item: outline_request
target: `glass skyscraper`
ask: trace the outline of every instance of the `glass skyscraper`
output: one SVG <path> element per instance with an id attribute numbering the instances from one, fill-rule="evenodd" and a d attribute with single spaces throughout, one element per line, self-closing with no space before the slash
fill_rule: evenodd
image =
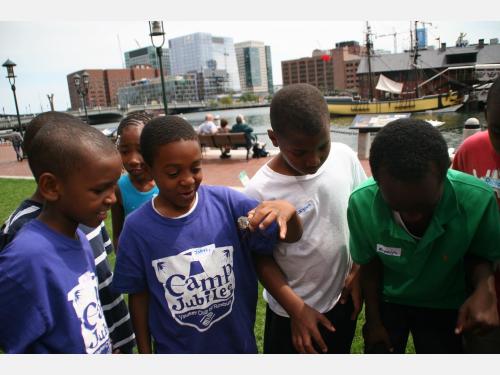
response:
<path id="1" fill-rule="evenodd" d="M 169 45 L 171 66 L 173 75 L 179 75 L 196 72 L 206 75 L 212 75 L 216 72 L 226 71 L 223 84 L 226 92 L 240 92 L 241 90 L 235 51 L 232 37 L 217 37 L 207 33 L 195 33 L 175 38 L 169 40 Z"/>

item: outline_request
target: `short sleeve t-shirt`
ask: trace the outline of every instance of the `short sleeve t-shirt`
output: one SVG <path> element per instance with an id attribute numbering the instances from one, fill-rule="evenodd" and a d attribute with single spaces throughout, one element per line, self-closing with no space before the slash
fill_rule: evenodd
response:
<path id="1" fill-rule="evenodd" d="M 490 141 L 489 136 L 487 131 L 481 131 L 467 138 L 459 148 L 453 160 L 453 169 L 458 170 L 473 175 L 482 180 L 492 188 L 495 192 L 499 209 L 500 207 L 500 155 L 494 149 Z"/>
<path id="2" fill-rule="evenodd" d="M 264 232 L 249 232 L 238 229 L 237 221 L 240 216 L 244 216 L 259 203 L 230 188 L 201 185 L 198 191 L 198 204 L 189 215 L 175 219 L 163 217 L 155 211 L 151 202 L 143 206 L 128 217 L 120 238 L 119 249 L 113 282 L 113 286 L 122 292 L 137 293 L 148 290 L 150 294 L 149 313 L 149 328 L 159 353 L 256 353 L 257 349 L 253 332 L 257 295 L 257 279 L 252 264 L 251 251 L 271 254 L 278 237 L 277 225 L 273 225 Z"/>
<path id="3" fill-rule="evenodd" d="M 111 345 L 108 331 L 98 294 L 98 287 L 92 251 L 88 241 L 81 231 L 77 230 L 78 239 L 71 239 L 54 231 L 41 222 L 35 219 L 25 225 L 15 238 L 0 254 L 0 346 L 8 353 L 111 353 Z"/>
<path id="4" fill-rule="evenodd" d="M 472 176 L 453 170 L 449 170 L 445 179 L 443 195 L 435 211 L 428 228 L 420 240 L 413 237 L 395 221 L 392 211 L 382 198 L 377 183 L 372 179 L 368 180 L 352 193 L 348 209 L 348 221 L 351 235 L 350 240 L 350 249 L 353 260 L 360 264 L 366 264 L 377 256 L 383 264 L 383 298 L 388 302 L 420 307 L 457 309 L 466 299 L 464 256 L 469 253 L 494 261 L 500 258 L 500 237 L 499 214 L 493 192 L 487 185 Z"/>
<path id="5" fill-rule="evenodd" d="M 325 313 L 332 309 L 339 299 L 352 263 L 348 250 L 349 236 L 346 214 L 350 193 L 367 178 L 355 153 L 346 145 L 339 143 L 332 143 L 330 153 L 327 159 L 315 174 L 300 176 L 289 176 L 280 174 L 274 171 L 266 164 L 252 177 L 244 192 L 260 201 L 280 199 L 286 200 L 295 206 L 303 224 L 303 235 L 300 241 L 293 243 L 279 242 L 274 252 L 274 259 L 284 273 L 289 286 L 309 305 L 320 312 Z M 264 296 L 272 311 L 279 315 L 287 317 L 287 311 L 265 290 Z"/>

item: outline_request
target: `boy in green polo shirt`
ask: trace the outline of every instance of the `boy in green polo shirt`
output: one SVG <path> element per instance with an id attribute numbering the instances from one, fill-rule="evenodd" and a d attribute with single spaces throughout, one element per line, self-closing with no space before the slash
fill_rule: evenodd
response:
<path id="1" fill-rule="evenodd" d="M 361 265 L 360 274 L 365 303 L 366 323 L 363 329 L 366 352 L 388 352 L 404 353 L 409 333 L 412 332 L 416 353 L 458 353 L 462 352 L 461 333 L 470 329 L 487 329 L 498 324 L 492 262 L 500 257 L 500 237 L 499 214 L 493 192 L 489 186 L 474 177 L 448 169 L 450 164 L 446 143 L 439 131 L 425 121 L 410 119 L 399 119 L 385 126 L 374 139 L 370 153 L 370 164 L 373 176 L 351 194 L 348 210 L 348 220 L 350 232 L 350 250 L 353 260 Z M 470 296 L 466 297 L 466 277 L 470 277 L 474 289 Z"/>

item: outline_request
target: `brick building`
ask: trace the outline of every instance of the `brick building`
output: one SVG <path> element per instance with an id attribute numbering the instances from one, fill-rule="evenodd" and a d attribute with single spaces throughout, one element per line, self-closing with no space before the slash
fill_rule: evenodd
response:
<path id="1" fill-rule="evenodd" d="M 97 106 L 106 107 L 118 105 L 118 90 L 122 87 L 128 86 L 132 81 L 136 81 L 144 78 L 148 79 L 152 78 L 159 77 L 159 70 L 147 65 L 141 65 L 127 69 L 87 69 L 71 73 L 67 75 L 67 80 L 72 110 L 77 110 L 83 107 L 82 99 L 77 93 L 73 77 L 76 73 L 82 76 L 83 72 L 87 72 L 89 76 L 89 89 L 86 101 L 87 107 L 92 108 Z"/>
<path id="2" fill-rule="evenodd" d="M 311 57 L 307 57 L 294 60 L 282 61 L 282 74 L 284 86 L 295 83 L 308 83 L 316 87 L 326 95 L 330 95 L 342 90 L 357 91 L 358 87 L 358 79 L 356 73 L 361 58 L 361 54 L 365 52 L 365 48 L 359 45 L 359 43 L 354 41 L 336 43 L 336 48 L 326 51 L 318 50 L 314 50 Z"/>

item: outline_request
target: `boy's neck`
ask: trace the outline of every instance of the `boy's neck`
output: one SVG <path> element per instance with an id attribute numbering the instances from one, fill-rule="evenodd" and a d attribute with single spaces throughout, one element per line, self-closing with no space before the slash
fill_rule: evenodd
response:
<path id="1" fill-rule="evenodd" d="M 30 198 L 30 200 L 38 203 L 43 205 L 44 201 L 44 199 L 39 191 L 38 187 Z"/>
<path id="2" fill-rule="evenodd" d="M 295 170 L 291 168 L 287 162 L 284 159 L 281 153 L 277 154 L 279 155 L 274 156 L 268 164 L 269 168 L 271 168 L 274 172 L 287 176 L 301 176 L 304 175 Z"/>
<path id="3" fill-rule="evenodd" d="M 77 239 L 76 232 L 78 225 L 78 223 L 68 219 L 61 215 L 62 214 L 49 205 L 51 204 L 46 204 L 38 218 L 42 222 L 50 228 L 56 232 L 72 239 Z"/>
<path id="4" fill-rule="evenodd" d="M 139 191 L 144 192 L 146 192 L 152 189 L 155 185 L 155 184 L 154 180 L 148 177 L 140 176 L 135 176 L 129 175 L 130 181 L 135 188 Z"/>

